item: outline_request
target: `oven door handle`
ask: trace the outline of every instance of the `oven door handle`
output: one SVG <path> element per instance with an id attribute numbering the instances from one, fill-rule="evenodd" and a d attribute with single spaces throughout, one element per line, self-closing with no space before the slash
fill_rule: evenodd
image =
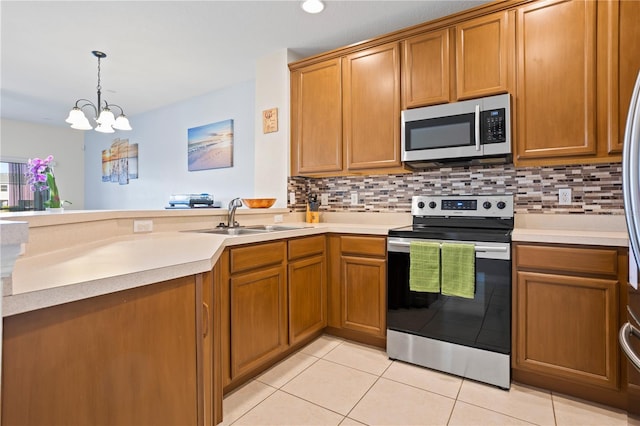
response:
<path id="1" fill-rule="evenodd" d="M 508 252 L 508 247 L 494 247 L 475 245 L 475 252 L 491 252 L 504 253 Z M 389 241 L 387 246 L 405 247 L 409 247 L 411 242 L 395 242 Z M 442 244 L 439 245 L 442 247 Z"/>

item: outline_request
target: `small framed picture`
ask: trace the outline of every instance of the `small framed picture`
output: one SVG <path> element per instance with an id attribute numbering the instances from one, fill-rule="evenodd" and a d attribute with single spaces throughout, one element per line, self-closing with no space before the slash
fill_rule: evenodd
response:
<path id="1" fill-rule="evenodd" d="M 263 112 L 263 133 L 269 133 L 278 131 L 278 111 L 276 107 L 271 109 L 265 110 Z"/>

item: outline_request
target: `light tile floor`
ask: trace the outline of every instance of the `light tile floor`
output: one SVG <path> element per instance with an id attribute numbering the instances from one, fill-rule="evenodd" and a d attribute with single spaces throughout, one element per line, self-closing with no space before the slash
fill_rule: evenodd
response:
<path id="1" fill-rule="evenodd" d="M 224 425 L 479 425 L 628 425 L 626 412 L 531 387 L 515 384 L 507 391 L 454 376 L 396 361 L 390 361 L 383 350 L 323 335 L 296 353 L 225 397 L 223 405 Z"/>

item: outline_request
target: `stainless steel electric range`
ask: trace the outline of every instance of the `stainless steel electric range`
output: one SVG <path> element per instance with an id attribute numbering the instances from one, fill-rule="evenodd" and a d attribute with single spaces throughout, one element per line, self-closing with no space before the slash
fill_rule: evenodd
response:
<path id="1" fill-rule="evenodd" d="M 388 234 L 387 327 L 387 352 L 389 357 L 487 383 L 506 389 L 510 387 L 511 324 L 511 236 L 513 228 L 513 195 L 493 195 L 489 196 L 417 196 L 412 199 L 413 225 L 390 230 Z M 445 243 L 473 244 L 475 252 L 475 286 L 472 298 L 445 296 L 439 292 L 412 291 L 409 286 L 410 266 L 410 249 L 412 241 L 427 241 Z"/>

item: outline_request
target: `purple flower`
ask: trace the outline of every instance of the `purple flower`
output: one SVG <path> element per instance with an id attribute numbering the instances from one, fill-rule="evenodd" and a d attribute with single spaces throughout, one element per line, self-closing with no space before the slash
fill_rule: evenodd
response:
<path id="1" fill-rule="evenodd" d="M 47 175 L 51 175 L 53 178 L 53 168 L 50 166 L 54 158 L 51 154 L 46 159 L 34 158 L 28 160 L 27 167 L 27 171 L 25 175 L 31 191 L 44 191 L 48 189 L 47 180 Z"/>

